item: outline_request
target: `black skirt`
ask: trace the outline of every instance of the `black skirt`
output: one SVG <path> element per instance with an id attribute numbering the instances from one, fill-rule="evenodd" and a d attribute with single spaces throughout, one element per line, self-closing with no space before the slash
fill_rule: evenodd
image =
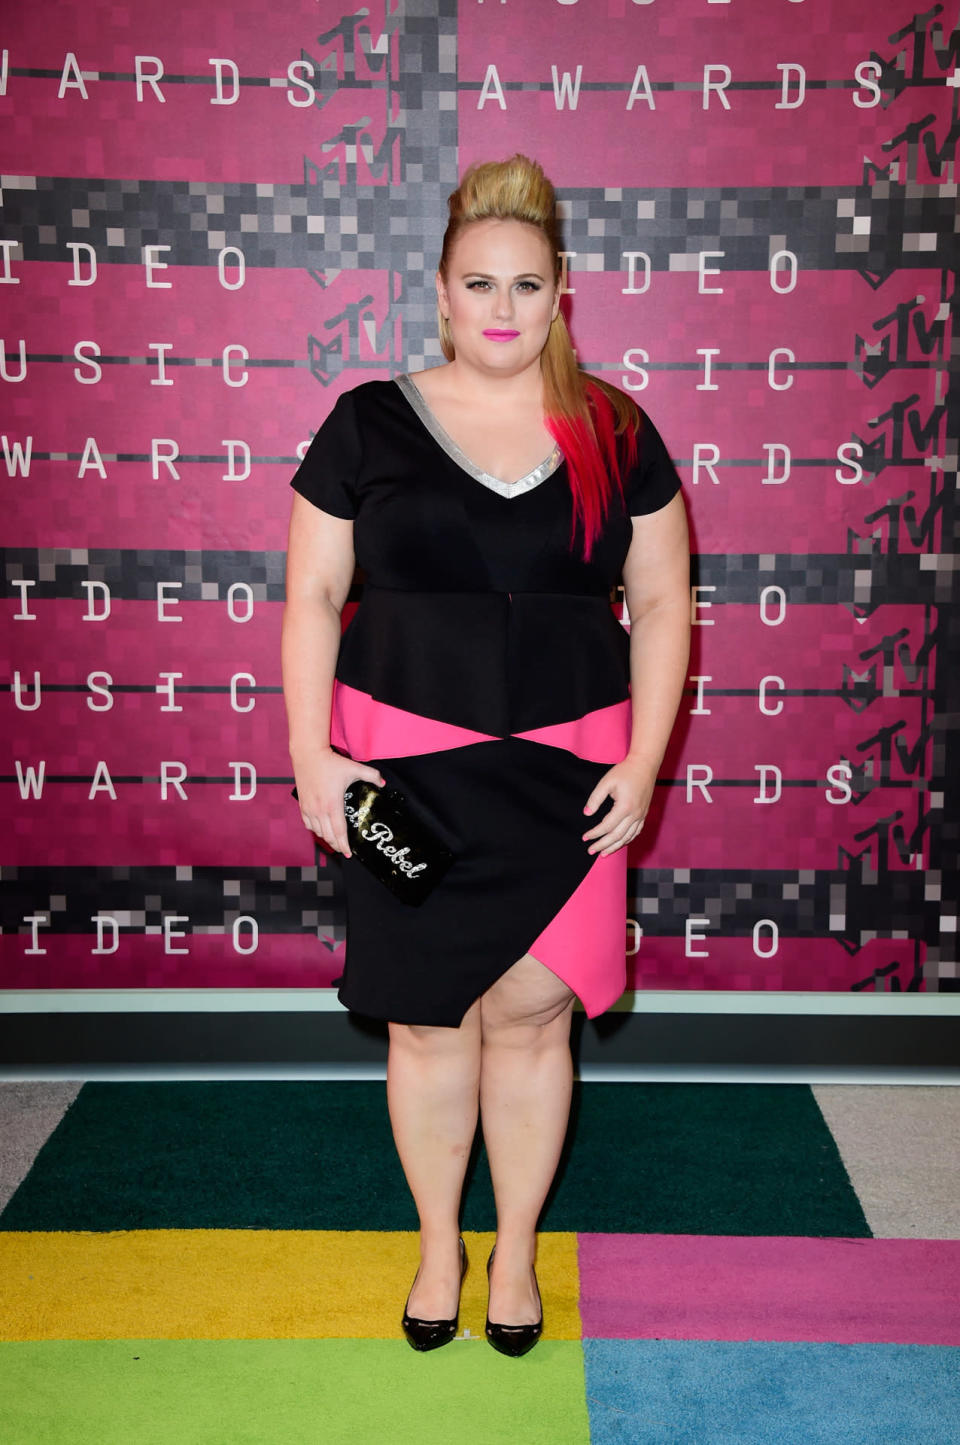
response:
<path id="1" fill-rule="evenodd" d="M 625 848 L 604 859 L 588 853 L 582 834 L 602 817 L 608 802 L 589 818 L 582 810 L 597 781 L 628 751 L 631 714 L 628 636 L 609 605 L 632 535 L 631 517 L 656 510 L 670 500 L 680 484 L 658 434 L 645 417 L 637 463 L 614 489 L 604 526 L 587 562 L 575 531 L 565 462 L 557 450 L 521 481 L 504 485 L 475 468 L 444 433 L 408 378 L 369 383 L 343 395 L 313 441 L 292 485 L 320 509 L 354 520 L 354 551 L 366 578 L 363 595 L 342 637 L 334 688 L 330 742 L 356 760 L 373 763 L 457 857 L 431 895 L 418 908 L 402 903 L 355 858 L 339 860 L 347 903 L 347 944 L 340 1000 L 359 1013 L 396 1022 L 457 1026 L 470 1005 L 525 953 L 532 953 L 578 994 L 590 1016 L 610 1006 L 625 986 Z"/>

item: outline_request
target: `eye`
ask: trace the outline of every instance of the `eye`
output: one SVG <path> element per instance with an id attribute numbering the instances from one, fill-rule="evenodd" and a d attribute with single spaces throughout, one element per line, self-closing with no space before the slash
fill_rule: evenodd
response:
<path id="1" fill-rule="evenodd" d="M 481 279 L 477 279 L 466 283 L 468 289 L 472 290 L 481 289 L 489 288 L 489 282 Z"/>
<path id="2" fill-rule="evenodd" d="M 538 292 L 541 288 L 539 284 L 532 281 L 525 280 L 518 283 L 519 289 L 531 292 Z"/>

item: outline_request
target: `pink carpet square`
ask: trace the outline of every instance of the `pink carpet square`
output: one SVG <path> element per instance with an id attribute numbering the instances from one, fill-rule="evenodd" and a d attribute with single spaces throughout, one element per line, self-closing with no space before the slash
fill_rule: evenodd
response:
<path id="1" fill-rule="evenodd" d="M 604 1234 L 579 1234 L 580 1306 L 584 1338 L 650 1338 L 960 1345 L 960 1242 L 937 1240 Z"/>

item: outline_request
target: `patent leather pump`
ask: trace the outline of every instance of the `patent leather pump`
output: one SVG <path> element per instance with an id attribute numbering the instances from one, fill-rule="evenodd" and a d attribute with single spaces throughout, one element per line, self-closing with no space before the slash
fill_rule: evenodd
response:
<path id="1" fill-rule="evenodd" d="M 534 1271 L 534 1284 L 540 1309 L 540 1320 L 532 1324 L 508 1325 L 491 1321 L 488 1314 L 485 1327 L 486 1338 L 494 1348 L 503 1354 L 514 1357 L 519 1357 L 527 1353 L 541 1337 L 543 1325 L 543 1311 L 536 1276 Z M 487 1266 L 488 1280 L 496 1245 L 488 1258 Z"/>
<path id="2" fill-rule="evenodd" d="M 422 1352 L 433 1350 L 446 1344 L 455 1338 L 458 1329 L 459 1309 L 452 1319 L 444 1320 L 426 1320 L 411 1316 L 406 1306 L 401 1323 L 404 1334 L 409 1344 L 415 1349 Z M 464 1241 L 461 1236 L 459 1242 L 461 1266 L 460 1275 L 461 1285 L 466 1272 L 467 1264 Z"/>

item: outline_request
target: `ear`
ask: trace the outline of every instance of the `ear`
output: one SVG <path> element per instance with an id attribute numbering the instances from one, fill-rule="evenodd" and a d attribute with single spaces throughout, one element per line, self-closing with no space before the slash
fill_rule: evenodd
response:
<path id="1" fill-rule="evenodd" d="M 441 273 L 437 270 L 436 277 L 436 286 L 438 302 L 438 306 L 441 314 L 445 319 L 449 319 L 449 304 L 446 287 Z"/>

